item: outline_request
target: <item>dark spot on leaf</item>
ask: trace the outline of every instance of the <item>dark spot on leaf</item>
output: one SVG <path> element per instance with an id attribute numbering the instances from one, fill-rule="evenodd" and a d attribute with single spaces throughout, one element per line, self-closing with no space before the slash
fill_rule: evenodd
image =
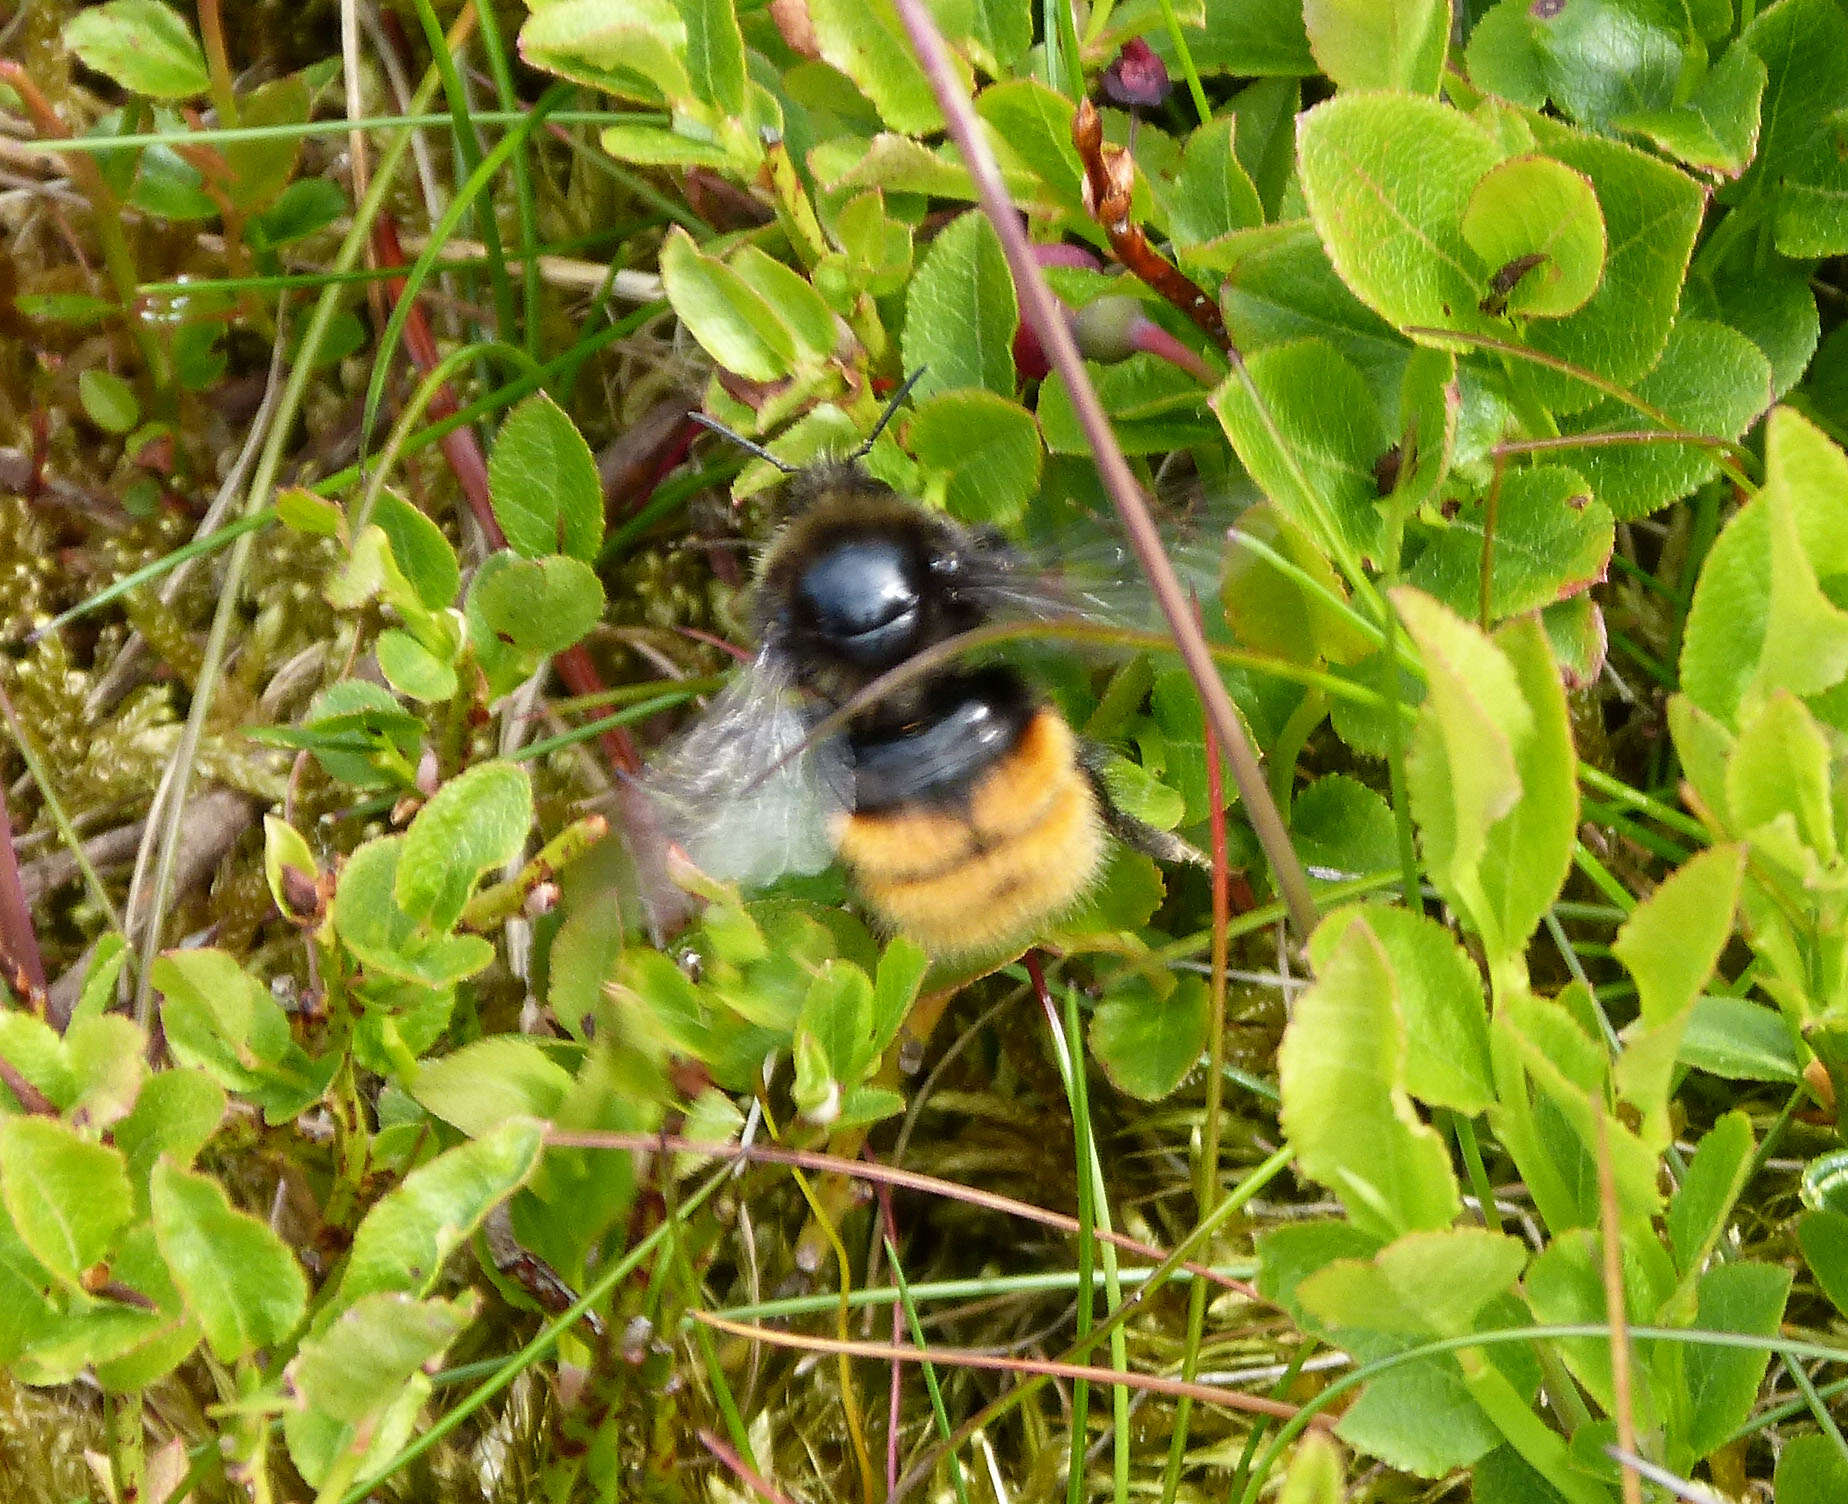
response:
<path id="1" fill-rule="evenodd" d="M 1461 512 L 1461 501 L 1454 497 L 1444 498 L 1440 505 L 1440 514 L 1447 520 L 1453 519 Z"/>
<path id="2" fill-rule="evenodd" d="M 1550 20 L 1559 15 L 1565 7 L 1566 0 L 1532 0 L 1529 9 L 1530 17 L 1539 20 Z"/>
<path id="3" fill-rule="evenodd" d="M 1567 505 L 1576 511 L 1582 511 L 1588 505 L 1591 498 L 1588 494 L 1581 493 L 1568 497 Z"/>
<path id="4" fill-rule="evenodd" d="M 1512 259 L 1499 268 L 1490 281 L 1488 294 L 1479 303 L 1479 311 L 1498 318 L 1506 311 L 1509 295 L 1526 275 L 1550 258 L 1544 253 L 1535 252 Z"/>
<path id="5" fill-rule="evenodd" d="M 1401 445 L 1393 444 L 1374 462 L 1373 473 L 1378 494 L 1384 498 L 1396 490 L 1403 470 L 1403 451 Z"/>

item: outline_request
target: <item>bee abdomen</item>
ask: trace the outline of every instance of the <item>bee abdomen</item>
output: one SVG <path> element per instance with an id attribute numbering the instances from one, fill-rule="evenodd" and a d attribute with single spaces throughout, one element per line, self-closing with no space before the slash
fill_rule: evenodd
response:
<path id="1" fill-rule="evenodd" d="M 1104 852 L 1103 822 L 1093 786 L 1078 762 L 1075 736 L 1060 716 L 1044 708 L 1034 711 L 1006 755 L 992 762 L 953 805 L 903 804 L 879 810 L 860 810 L 844 819 L 838 842 L 869 906 L 890 928 L 910 936 L 935 955 L 978 954 L 1024 938 L 1074 905 L 1093 882 Z"/>

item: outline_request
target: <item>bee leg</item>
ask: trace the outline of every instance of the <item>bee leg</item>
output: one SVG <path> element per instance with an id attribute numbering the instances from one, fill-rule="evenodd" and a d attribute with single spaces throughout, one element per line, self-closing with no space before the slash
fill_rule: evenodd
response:
<path id="1" fill-rule="evenodd" d="M 1211 862 L 1207 855 L 1185 840 L 1128 814 L 1115 803 L 1102 776 L 1102 749 L 1086 744 L 1079 760 L 1090 784 L 1105 828 L 1125 845 L 1162 863 L 1211 869 Z"/>

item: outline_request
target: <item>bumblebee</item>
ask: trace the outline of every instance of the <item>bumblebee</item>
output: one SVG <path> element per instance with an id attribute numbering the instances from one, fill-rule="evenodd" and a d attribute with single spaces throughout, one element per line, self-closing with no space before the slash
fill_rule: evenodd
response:
<path id="1" fill-rule="evenodd" d="M 758 651 L 701 719 L 651 767 L 644 784 L 665 834 L 708 874 L 752 886 L 842 860 L 864 904 L 885 930 L 910 937 L 935 959 L 986 957 L 1024 944 L 1079 903 L 1099 875 L 1111 835 L 1162 859 L 1194 859 L 1191 847 L 1118 811 L 1100 778 L 1098 755 L 1013 666 L 932 667 L 866 703 L 863 693 L 881 676 L 960 633 L 1010 617 L 1089 614 L 995 535 L 970 529 L 892 491 L 859 463 L 871 440 L 852 456 L 790 472 L 788 516 L 758 561 L 750 610 Z M 813 735 L 822 718 L 848 709 L 838 735 Z"/>

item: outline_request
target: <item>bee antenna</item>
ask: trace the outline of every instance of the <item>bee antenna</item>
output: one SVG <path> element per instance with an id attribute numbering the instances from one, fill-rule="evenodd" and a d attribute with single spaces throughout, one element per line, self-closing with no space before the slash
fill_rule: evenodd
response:
<path id="1" fill-rule="evenodd" d="M 864 458 L 895 415 L 897 410 L 907 396 L 926 373 L 928 367 L 921 366 L 907 377 L 890 398 L 873 428 L 859 447 L 848 457 L 855 461 Z"/>
<path id="2" fill-rule="evenodd" d="M 723 437 L 752 455 L 770 464 L 784 474 L 795 474 L 799 467 L 792 465 L 769 451 L 765 447 L 742 435 L 716 419 L 702 412 L 690 411 L 688 417 L 705 428 Z"/>

